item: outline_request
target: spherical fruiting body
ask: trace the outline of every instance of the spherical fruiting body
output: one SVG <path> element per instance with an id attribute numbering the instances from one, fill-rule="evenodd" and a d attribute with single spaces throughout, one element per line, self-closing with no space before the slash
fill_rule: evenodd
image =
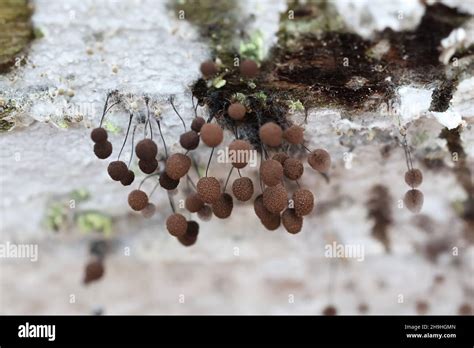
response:
<path id="1" fill-rule="evenodd" d="M 188 221 L 188 224 L 187 229 L 185 234 L 177 238 L 182 245 L 186 246 L 190 246 L 196 243 L 199 232 L 199 224 L 195 221 Z"/>
<path id="2" fill-rule="evenodd" d="M 102 143 L 108 140 L 108 134 L 107 132 L 104 128 L 99 127 L 94 129 L 93 129 L 91 133 L 91 138 L 94 143 Z"/>
<path id="3" fill-rule="evenodd" d="M 198 212 L 200 210 L 204 207 L 204 203 L 200 197 L 197 193 L 190 193 L 186 198 L 185 203 L 185 207 L 189 212 L 194 213 Z"/>
<path id="4" fill-rule="evenodd" d="M 285 153 L 283 152 L 278 152 L 280 153 L 276 153 L 272 158 L 274 160 L 278 161 L 283 166 L 285 161 L 290 157 Z"/>
<path id="5" fill-rule="evenodd" d="M 159 179 L 159 183 L 161 187 L 167 190 L 174 190 L 179 184 L 179 180 L 175 180 L 169 177 L 166 173 L 167 172 L 162 172 L 160 175 Z"/>
<path id="6" fill-rule="evenodd" d="M 105 159 L 109 157 L 112 153 L 113 148 L 111 143 L 109 141 L 105 141 L 100 143 L 96 143 L 94 146 L 94 154 L 100 159 Z"/>
<path id="7" fill-rule="evenodd" d="M 317 149 L 313 151 L 308 155 L 308 162 L 309 164 L 313 169 L 318 171 L 322 173 L 326 173 L 329 171 L 331 164 L 331 159 L 329 154 L 326 150 L 322 149 Z"/>
<path id="8" fill-rule="evenodd" d="M 223 219 L 227 218 L 231 215 L 233 208 L 233 201 L 232 196 L 226 193 L 221 193 L 218 200 L 213 203 L 212 206 L 212 210 L 215 216 L 221 219 Z"/>
<path id="9" fill-rule="evenodd" d="M 233 103 L 229 106 L 228 111 L 228 115 L 233 119 L 238 121 L 242 120 L 245 116 L 246 112 L 246 110 L 245 106 L 240 103 Z"/>
<path id="10" fill-rule="evenodd" d="M 282 179 L 284 174 L 284 170 L 282 165 L 278 161 L 271 159 L 262 162 L 260 169 L 260 175 L 264 184 L 270 186 L 274 186 L 280 183 Z"/>
<path id="11" fill-rule="evenodd" d="M 422 192 L 416 189 L 412 189 L 408 191 L 407 191 L 404 197 L 404 203 L 407 208 L 408 209 L 413 213 L 418 213 L 421 211 L 423 204 L 424 200 L 424 196 Z"/>
<path id="12" fill-rule="evenodd" d="M 187 150 L 193 150 L 197 148 L 199 144 L 200 140 L 199 134 L 196 131 L 192 130 L 188 131 L 188 132 L 181 134 L 180 139 L 180 143 L 183 148 Z"/>
<path id="13" fill-rule="evenodd" d="M 140 141 L 139 141 L 135 147 L 135 151 L 136 155 L 140 160 L 151 161 L 155 158 L 158 152 L 158 148 L 156 144 L 153 140 L 149 139 L 144 139 Z"/>
<path id="14" fill-rule="evenodd" d="M 272 213 L 278 214 L 286 208 L 288 204 L 287 191 L 281 183 L 277 185 L 268 187 L 263 191 L 263 204 L 266 209 Z"/>
<path id="15" fill-rule="evenodd" d="M 85 271 L 84 280 L 83 279 L 84 284 L 89 284 L 89 283 L 97 280 L 103 277 L 105 270 L 103 264 L 100 260 L 93 260 L 86 265 Z"/>
<path id="16" fill-rule="evenodd" d="M 251 179 L 247 177 L 241 177 L 234 180 L 232 187 L 232 191 L 237 200 L 242 201 L 246 201 L 250 200 L 253 195 L 254 191 L 254 188 L 253 183 Z"/>
<path id="17" fill-rule="evenodd" d="M 289 233 L 294 234 L 298 233 L 301 231 L 303 223 L 303 218 L 300 216 L 296 215 L 295 211 L 296 210 L 287 208 L 282 214 L 281 219 L 282 219 L 282 223 L 285 228 Z"/>
<path id="18" fill-rule="evenodd" d="M 297 216 L 303 216 L 307 215 L 311 213 L 314 207 L 314 197 L 310 190 L 303 189 L 297 189 L 294 193 L 292 198 L 294 205 L 294 209 Z"/>
<path id="19" fill-rule="evenodd" d="M 199 116 L 194 118 L 191 124 L 191 129 L 198 133 L 200 132 L 202 127 L 206 122 L 204 118 Z"/>
<path id="20" fill-rule="evenodd" d="M 133 171 L 129 170 L 128 169 L 127 173 L 120 181 L 124 186 L 128 186 L 132 184 L 135 178 L 135 175 Z"/>
<path id="21" fill-rule="evenodd" d="M 293 180 L 297 180 L 303 175 L 304 169 L 303 165 L 300 160 L 293 158 L 288 158 L 284 163 L 283 167 L 284 171 L 284 174 L 288 179 Z"/>
<path id="22" fill-rule="evenodd" d="M 240 65 L 240 72 L 244 77 L 249 78 L 253 78 L 257 76 L 259 72 L 259 69 L 257 64 L 255 61 L 247 59 L 247 60 L 242 61 Z"/>
<path id="23" fill-rule="evenodd" d="M 219 145 L 223 140 L 223 130 L 218 124 L 212 123 L 205 123 L 201 128 L 200 133 L 202 141 L 208 146 L 211 147 L 215 147 Z"/>
<path id="24" fill-rule="evenodd" d="M 139 167 L 142 172 L 146 174 L 150 174 L 154 172 L 158 167 L 158 161 L 154 158 L 150 160 L 139 160 L 138 163 Z"/>
<path id="25" fill-rule="evenodd" d="M 211 60 L 207 60 L 201 64 L 200 69 L 201 72 L 204 77 L 207 78 L 211 77 L 217 74 L 218 72 L 218 68 L 216 64 Z"/>
<path id="26" fill-rule="evenodd" d="M 203 202 L 211 204 L 215 202 L 219 199 L 221 192 L 221 186 L 216 178 L 209 176 L 205 176 L 207 177 L 200 178 L 196 185 L 199 196 Z"/>
<path id="27" fill-rule="evenodd" d="M 281 145 L 282 139 L 282 135 L 283 131 L 279 125 L 273 122 L 268 122 L 259 128 L 259 136 L 262 142 L 267 145 L 273 147 L 277 147 Z"/>
<path id="28" fill-rule="evenodd" d="M 422 172 L 418 169 L 409 169 L 405 174 L 405 181 L 410 187 L 414 188 L 418 187 L 422 182 L 423 181 L 423 177 Z"/>
<path id="29" fill-rule="evenodd" d="M 107 170 L 109 175 L 112 179 L 116 181 L 120 181 L 123 178 L 128 174 L 128 169 L 126 164 L 122 161 L 113 161 L 109 163 Z"/>
<path id="30" fill-rule="evenodd" d="M 231 162 L 234 167 L 239 169 L 243 168 L 247 165 L 250 158 L 252 147 L 248 141 L 244 140 L 235 140 L 229 144 L 229 155 Z"/>
<path id="31" fill-rule="evenodd" d="M 128 199 L 129 206 L 134 210 L 139 211 L 143 209 L 147 206 L 148 202 L 148 198 L 147 194 L 143 191 L 139 190 L 134 190 L 129 194 Z"/>
<path id="32" fill-rule="evenodd" d="M 181 214 L 177 213 L 174 213 L 167 218 L 166 222 L 166 226 L 169 233 L 174 236 L 177 237 L 184 235 L 186 232 L 188 225 L 186 218 Z"/>
<path id="33" fill-rule="evenodd" d="M 171 179 L 178 180 L 182 177 L 187 174 L 191 166 L 191 159 L 186 155 L 178 153 L 170 155 L 166 161 L 166 173 Z"/>
<path id="34" fill-rule="evenodd" d="M 300 126 L 296 125 L 292 125 L 283 132 L 283 137 L 288 143 L 293 144 L 302 144 L 304 141 L 304 128 Z"/>

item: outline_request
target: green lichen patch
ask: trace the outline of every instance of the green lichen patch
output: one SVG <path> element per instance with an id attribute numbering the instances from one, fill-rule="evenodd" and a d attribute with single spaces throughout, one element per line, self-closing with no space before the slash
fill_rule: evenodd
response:
<path id="1" fill-rule="evenodd" d="M 9 131 L 15 124 L 11 116 L 12 112 L 16 110 L 16 104 L 14 101 L 10 100 L 5 100 L 0 98 L 0 132 L 7 131 Z"/>
<path id="2" fill-rule="evenodd" d="M 30 20 L 32 12 L 32 7 L 28 0 L 0 0 L 0 73 L 6 72 L 11 66 L 15 64 L 15 59 L 23 50 L 35 36 L 33 28 Z"/>

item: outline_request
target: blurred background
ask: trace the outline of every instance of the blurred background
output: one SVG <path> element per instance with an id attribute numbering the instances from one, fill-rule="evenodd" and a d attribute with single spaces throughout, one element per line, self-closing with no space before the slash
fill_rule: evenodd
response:
<path id="1" fill-rule="evenodd" d="M 472 3 L 461 1 L 375 1 L 356 0 L 287 2 L 282 0 L 218 2 L 218 6 L 230 6 L 225 24 L 238 18 L 248 36 L 236 35 L 237 49 L 255 45 L 263 62 L 286 29 L 295 31 L 344 30 L 374 43 L 375 48 L 387 52 L 377 37 L 381 31 L 414 32 L 430 8 L 463 15 L 442 40 L 425 41 L 439 52 L 439 70 L 448 76 L 454 61 L 462 67 L 447 108 L 443 112 L 430 110 L 434 86 L 408 82 L 395 88 L 396 108 L 402 110 L 401 119 L 378 109 L 351 109 L 332 103 L 303 110 L 293 108 L 290 117 L 298 123 L 307 115 L 305 138 L 309 148 L 325 147 L 333 156 L 329 182 L 306 166 L 301 185 L 310 188 L 316 197 L 316 210 L 304 220 L 303 230 L 294 236 L 283 229 L 268 232 L 255 217 L 252 204 L 236 202 L 230 219 L 201 221 L 178 206 L 178 211 L 200 223 L 200 233 L 196 245 L 185 247 L 167 233 L 164 222 L 170 211 L 168 198 L 161 189 L 152 195 L 158 211 L 150 220 L 128 208 L 127 195 L 144 176 L 135 167 L 137 178 L 131 189 L 111 181 L 107 173 L 107 163 L 94 157 L 90 131 L 98 125 L 107 92 L 116 89 L 128 95 L 131 103 L 145 95 L 151 96 L 162 119 L 163 132 L 170 149 L 178 150 L 181 123 L 166 100 L 173 93 L 178 110 L 189 126 L 193 116 L 190 87 L 200 76 L 199 65 L 218 50 L 220 29 L 205 36 L 197 18 L 186 12 L 188 1 L 114 0 L 98 1 L 0 0 L 0 189 L 1 245 L 37 245 L 37 261 L 3 255 L 0 259 L 0 314 L 471 314 L 474 303 L 473 144 L 474 90 L 472 40 L 473 36 Z M 400 131 L 407 136 L 416 167 L 422 169 L 424 202 L 420 214 L 414 214 L 404 207 L 403 197 L 409 188 L 404 181 L 406 166 Z M 128 120 L 127 112 L 118 108 L 104 123 L 115 150 L 121 147 Z M 325 246 L 333 244 L 363 247 L 363 259 L 325 257 Z M 308 21 L 290 28 L 281 25 L 290 10 L 307 6 L 315 10 L 309 13 L 293 12 Z M 97 280 L 85 282 L 87 266 L 101 258 L 104 272 Z M 201 144 L 194 154 L 200 166 L 205 166 L 211 149 Z M 212 165 L 210 171 L 213 175 L 226 178 L 229 167 Z M 337 22 L 337 28 L 312 26 L 320 19 Z M 209 14 L 209 1 L 191 3 Z M 143 186 L 150 192 L 155 183 L 147 181 Z M 130 157 L 131 147 L 124 148 L 124 158 Z M 182 192 L 176 192 L 175 203 L 184 197 Z M 207 107 L 199 107 L 198 112 L 205 117 Z M 246 173 L 256 178 L 256 170 L 248 169 Z M 226 142 L 233 137 L 227 131 Z"/>

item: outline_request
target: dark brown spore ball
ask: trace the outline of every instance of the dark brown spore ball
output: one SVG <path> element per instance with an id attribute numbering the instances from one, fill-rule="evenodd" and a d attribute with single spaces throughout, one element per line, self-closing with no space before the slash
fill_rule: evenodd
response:
<path id="1" fill-rule="evenodd" d="M 227 218 L 231 215 L 233 208 L 233 201 L 232 196 L 226 193 L 221 193 L 221 194 L 218 200 L 212 204 L 212 209 L 215 216 L 221 219 L 223 219 Z"/>
<path id="2" fill-rule="evenodd" d="M 404 203 L 407 208 L 408 209 L 413 213 L 418 213 L 421 211 L 423 204 L 424 200 L 424 196 L 422 192 L 416 189 L 412 189 L 408 191 L 407 191 L 404 197 Z"/>
<path id="3" fill-rule="evenodd" d="M 331 164 L 331 159 L 329 154 L 326 150 L 322 149 L 316 149 L 308 155 L 308 162 L 309 164 L 313 169 L 318 171 L 322 173 L 327 173 L 330 168 Z"/>
<path id="4" fill-rule="evenodd" d="M 204 203 L 201 199 L 199 195 L 196 193 L 190 193 L 186 198 L 185 203 L 185 207 L 189 212 L 194 213 L 198 212 L 200 210 L 204 207 Z"/>
<path id="5" fill-rule="evenodd" d="M 261 219 L 267 214 L 271 213 L 264 207 L 263 202 L 263 195 L 261 194 L 257 196 L 254 201 L 254 210 L 257 216 Z"/>
<path id="6" fill-rule="evenodd" d="M 103 128 L 99 127 L 94 129 L 93 129 L 91 133 L 91 138 L 94 143 L 102 143 L 106 141 L 107 141 L 108 135 L 107 131 Z"/>
<path id="7" fill-rule="evenodd" d="M 286 208 L 287 208 L 288 202 L 287 191 L 281 183 L 277 185 L 265 188 L 263 195 L 263 204 L 266 209 L 272 213 L 278 214 Z"/>
<path id="8" fill-rule="evenodd" d="M 199 232 L 199 224 L 195 221 L 188 221 L 188 226 L 185 234 L 177 238 L 182 245 L 186 246 L 190 246 L 195 244 L 196 243 Z"/>
<path id="9" fill-rule="evenodd" d="M 129 206 L 134 210 L 139 211 L 143 209 L 147 206 L 148 202 L 148 197 L 146 193 L 140 190 L 134 190 L 129 194 L 128 199 Z"/>
<path id="10" fill-rule="evenodd" d="M 303 175 L 304 169 L 303 165 L 300 160 L 293 158 L 288 158 L 284 163 L 283 167 L 284 171 L 284 174 L 288 179 L 293 180 L 297 180 Z"/>
<path id="11" fill-rule="evenodd" d="M 150 161 L 154 159 L 155 159 L 156 156 L 158 152 L 158 148 L 156 144 L 153 140 L 149 139 L 144 139 L 140 141 L 139 141 L 135 147 L 135 152 L 137 156 L 140 160 Z"/>
<path id="12" fill-rule="evenodd" d="M 229 144 L 229 155 L 233 166 L 240 169 L 246 166 L 250 157 L 250 152 L 252 148 L 251 144 L 245 140 L 235 140 Z"/>
<path id="13" fill-rule="evenodd" d="M 127 186 L 131 185 L 133 182 L 135 178 L 135 175 L 133 171 L 129 170 L 128 170 L 126 175 L 120 180 L 122 184 L 122 185 Z"/>
<path id="14" fill-rule="evenodd" d="M 280 183 L 283 177 L 284 173 L 283 166 L 278 161 L 271 159 L 262 162 L 260 168 L 260 175 L 264 184 L 270 186 L 274 186 Z"/>
<path id="15" fill-rule="evenodd" d="M 246 112 L 246 107 L 240 103 L 233 103 L 229 106 L 228 110 L 228 114 L 230 117 L 231 118 L 238 121 L 242 120 L 245 116 Z"/>
<path id="16" fill-rule="evenodd" d="M 416 310 L 417 314 L 422 315 L 426 314 L 427 313 L 429 309 L 429 305 L 426 301 L 420 300 L 416 302 Z"/>
<path id="17" fill-rule="evenodd" d="M 218 180 L 214 177 L 201 177 L 197 183 L 197 191 L 199 195 L 203 202 L 207 203 L 212 204 L 218 200 L 220 196 L 220 184 Z"/>
<path id="18" fill-rule="evenodd" d="M 201 128 L 200 134 L 202 140 L 207 146 L 211 147 L 215 147 L 219 145 L 223 140 L 223 130 L 218 124 L 212 123 L 205 123 Z"/>
<path id="19" fill-rule="evenodd" d="M 92 260 L 87 264 L 85 268 L 85 272 L 84 276 L 83 283 L 87 285 L 91 282 L 98 280 L 103 277 L 105 270 L 103 264 L 101 260 Z"/>
<path id="20" fill-rule="evenodd" d="M 158 161 L 155 159 L 151 159 L 153 160 L 139 160 L 138 163 L 140 169 L 143 173 L 147 174 L 151 174 L 155 172 L 155 171 L 158 167 Z"/>
<path id="21" fill-rule="evenodd" d="M 175 180 L 179 180 L 179 179 L 187 174 L 191 166 L 191 159 L 186 155 L 178 153 L 170 155 L 166 161 L 166 172 L 169 177 Z"/>
<path id="22" fill-rule="evenodd" d="M 191 127 L 191 129 L 198 133 L 200 132 L 202 127 L 206 122 L 204 118 L 202 117 L 195 117 L 192 122 Z"/>
<path id="23" fill-rule="evenodd" d="M 294 207 L 296 215 L 300 216 L 304 216 L 310 214 L 314 207 L 314 197 L 310 190 L 303 189 L 297 189 L 294 193 L 292 199 L 293 199 Z"/>
<path id="24" fill-rule="evenodd" d="M 101 159 L 105 159 L 109 157 L 112 153 L 113 148 L 111 143 L 108 141 L 107 141 L 100 143 L 96 143 L 94 146 L 94 152 L 97 158 Z"/>
<path id="25" fill-rule="evenodd" d="M 240 65 L 240 72 L 244 77 L 249 78 L 253 78 L 257 76 L 259 72 L 259 68 L 256 62 L 252 60 L 247 59 L 247 60 L 242 61 Z"/>
<path id="26" fill-rule="evenodd" d="M 162 172 L 160 175 L 159 179 L 159 183 L 161 187 L 167 190 L 174 190 L 179 184 L 179 180 L 175 180 L 169 177 L 166 173 L 167 172 Z"/>
<path id="27" fill-rule="evenodd" d="M 122 161 L 113 161 L 109 163 L 108 168 L 107 170 L 109 175 L 112 179 L 116 181 L 120 181 L 123 178 L 128 174 L 128 169 L 126 164 Z"/>
<path id="28" fill-rule="evenodd" d="M 298 233 L 301 231 L 303 223 L 303 219 L 301 216 L 297 216 L 294 209 L 290 209 L 288 208 L 282 213 L 281 220 L 282 218 L 282 223 L 285 228 L 289 233 L 294 234 Z"/>
<path id="29" fill-rule="evenodd" d="M 272 158 L 274 160 L 278 161 L 283 166 L 285 161 L 290 157 L 285 153 L 283 152 L 278 152 L 280 153 L 276 153 Z"/>
<path id="30" fill-rule="evenodd" d="M 177 237 L 184 235 L 186 232 L 188 225 L 186 218 L 181 214 L 177 213 L 174 213 L 167 218 L 166 222 L 166 226 L 169 233 L 174 236 Z"/>
<path id="31" fill-rule="evenodd" d="M 262 224 L 266 229 L 271 231 L 275 230 L 279 228 L 281 223 L 281 218 L 279 214 L 275 214 L 269 213 L 270 214 L 266 215 L 261 219 L 260 220 Z"/>
<path id="32" fill-rule="evenodd" d="M 458 309 L 458 315 L 473 315 L 473 309 L 471 305 L 469 303 L 465 302 L 466 303 L 462 303 Z"/>
<path id="33" fill-rule="evenodd" d="M 302 144 L 304 141 L 304 128 L 300 126 L 296 125 L 292 125 L 283 132 L 283 137 L 288 143 L 293 144 Z"/>
<path id="34" fill-rule="evenodd" d="M 423 181 L 423 177 L 422 172 L 418 169 L 410 169 L 412 170 L 408 170 L 405 174 L 405 181 L 410 187 L 414 188 L 418 187 L 422 182 Z"/>
<path id="35" fill-rule="evenodd" d="M 327 305 L 329 306 L 325 307 L 322 313 L 323 315 L 328 316 L 332 316 L 337 315 L 337 309 L 332 305 Z"/>
<path id="36" fill-rule="evenodd" d="M 273 147 L 277 147 L 281 145 L 282 139 L 282 135 L 283 131 L 279 125 L 273 122 L 268 122 L 259 128 L 259 136 L 262 142 L 267 145 Z"/>
<path id="37" fill-rule="evenodd" d="M 247 177 L 241 177 L 234 180 L 232 187 L 232 191 L 237 200 L 245 202 L 246 201 L 250 200 L 253 195 L 254 191 L 254 188 L 253 183 L 251 179 Z"/>
<path id="38" fill-rule="evenodd" d="M 193 130 L 192 130 L 185 133 L 181 134 L 180 139 L 180 143 L 183 148 L 187 150 L 193 150 L 197 148 L 199 144 L 200 140 L 200 138 L 197 132 Z"/>
<path id="39" fill-rule="evenodd" d="M 207 78 L 211 77 L 217 74 L 218 72 L 218 68 L 216 64 L 211 60 L 207 60 L 201 64 L 200 69 L 201 72 L 204 77 Z"/>
<path id="40" fill-rule="evenodd" d="M 200 219 L 204 221 L 209 221 L 212 217 L 213 213 L 211 207 L 208 205 L 204 205 L 204 207 L 200 210 L 199 210 L 197 214 Z"/>

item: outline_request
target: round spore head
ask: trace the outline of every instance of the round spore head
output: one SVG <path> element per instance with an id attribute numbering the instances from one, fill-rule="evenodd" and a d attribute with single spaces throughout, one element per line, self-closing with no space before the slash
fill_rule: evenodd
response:
<path id="1" fill-rule="evenodd" d="M 283 132 L 283 137 L 288 143 L 293 144 L 302 144 L 304 141 L 304 128 L 300 126 L 296 125 L 292 125 Z"/>
<path id="2" fill-rule="evenodd" d="M 422 192 L 416 189 L 412 189 L 408 191 L 407 191 L 404 197 L 404 203 L 407 208 L 408 209 L 413 213 L 418 213 L 421 211 L 423 204 L 424 200 L 424 196 Z"/>
<path id="3" fill-rule="evenodd" d="M 200 210 L 204 207 L 204 203 L 201 199 L 199 195 L 196 193 L 190 193 L 186 198 L 185 203 L 185 207 L 189 212 L 194 213 L 198 212 Z"/>
<path id="4" fill-rule="evenodd" d="M 107 170 L 109 175 L 112 179 L 116 181 L 120 181 L 123 178 L 128 175 L 128 169 L 126 164 L 122 161 L 113 161 L 109 163 L 108 168 Z"/>
<path id="5" fill-rule="evenodd" d="M 294 205 L 294 209 L 297 216 L 303 216 L 307 215 L 311 213 L 314 207 L 314 197 L 310 190 L 303 189 L 297 189 L 294 193 L 292 198 Z"/>
<path id="6" fill-rule="evenodd" d="M 195 244 L 196 243 L 199 232 L 199 224 L 195 221 L 188 221 L 188 226 L 185 234 L 177 238 L 182 245 L 186 246 L 190 246 Z"/>
<path id="7" fill-rule="evenodd" d="M 127 173 L 120 181 L 124 186 L 128 186 L 132 184 L 135 178 L 135 175 L 133 171 L 129 170 L 128 169 Z"/>
<path id="8" fill-rule="evenodd" d="M 251 179 L 247 177 L 242 177 L 235 179 L 232 185 L 232 191 L 237 200 L 245 202 L 246 201 L 250 200 L 252 197 L 254 192 L 254 188 L 253 183 Z"/>
<path id="9" fill-rule="evenodd" d="M 103 277 L 104 273 L 104 268 L 103 263 L 99 260 L 93 260 L 87 264 L 85 268 L 85 272 L 83 280 L 84 284 L 88 284 L 91 282 L 98 280 Z"/>
<path id="10" fill-rule="evenodd" d="M 179 179 L 187 174 L 191 166 L 191 159 L 187 155 L 176 153 L 167 158 L 166 165 L 166 172 L 169 177 L 175 180 L 179 180 Z"/>
<path id="11" fill-rule="evenodd" d="M 260 168 L 260 175 L 264 184 L 270 186 L 274 186 L 280 183 L 283 177 L 284 173 L 283 166 L 278 161 L 271 159 L 262 162 Z"/>
<path id="12" fill-rule="evenodd" d="M 313 169 L 318 171 L 322 173 L 327 173 L 331 165 L 331 159 L 329 154 L 326 150 L 322 149 L 317 149 L 313 151 L 308 155 L 308 162 L 309 164 Z"/>
<path id="13" fill-rule="evenodd" d="M 202 117 L 195 117 L 192 122 L 191 125 L 191 129 L 198 133 L 200 132 L 202 127 L 206 122 L 204 118 Z"/>
<path id="14" fill-rule="evenodd" d="M 244 140 L 235 140 L 229 144 L 229 156 L 233 166 L 240 169 L 246 166 L 250 157 L 252 149 L 251 145 L 248 141 Z"/>
<path id="15" fill-rule="evenodd" d="M 94 152 L 97 158 L 101 159 L 105 159 L 109 157 L 112 153 L 112 149 L 113 149 L 112 145 L 109 141 L 105 141 L 101 143 L 96 143 L 94 146 Z"/>
<path id="16" fill-rule="evenodd" d="M 288 179 L 293 180 L 297 180 L 303 175 L 304 169 L 302 162 L 300 160 L 293 158 L 288 158 L 284 163 L 283 170 L 284 168 L 284 174 Z"/>
<path id="17" fill-rule="evenodd" d="M 174 190 L 179 184 L 179 180 L 175 180 L 169 177 L 166 173 L 167 172 L 162 172 L 160 175 L 159 179 L 159 183 L 161 187 L 167 190 Z"/>
<path id="18" fill-rule="evenodd" d="M 245 116 L 246 112 L 246 109 L 244 105 L 240 103 L 233 103 L 229 106 L 228 111 L 228 113 L 229 117 L 233 119 L 238 121 L 242 120 Z"/>
<path id="19" fill-rule="evenodd" d="M 263 191 L 263 204 L 265 208 L 269 211 L 274 214 L 278 214 L 286 208 L 287 208 L 288 202 L 287 191 L 281 183 L 277 185 L 268 187 Z"/>
<path id="20" fill-rule="evenodd" d="M 204 207 L 200 210 L 199 210 L 197 214 L 200 219 L 204 221 L 209 221 L 212 217 L 213 213 L 211 207 L 208 205 L 204 205 Z"/>
<path id="21" fill-rule="evenodd" d="M 201 128 L 200 134 L 202 140 L 207 146 L 211 147 L 215 147 L 219 145 L 223 140 L 223 130 L 218 124 L 212 123 L 205 123 Z"/>
<path id="22" fill-rule="evenodd" d="M 422 182 L 423 181 L 423 177 L 422 172 L 418 169 L 410 169 L 412 170 L 408 170 L 405 174 L 405 181 L 410 187 L 414 188 L 418 187 Z"/>
<path id="23" fill-rule="evenodd" d="M 153 140 L 149 139 L 143 139 L 136 144 L 135 148 L 135 152 L 137 156 L 140 160 L 151 161 L 151 160 L 155 159 L 156 156 L 158 152 L 158 148 L 156 144 Z"/>
<path id="24" fill-rule="evenodd" d="M 156 206 L 152 203 L 149 203 L 140 211 L 143 217 L 146 218 L 150 218 L 155 214 L 156 210 Z"/>
<path id="25" fill-rule="evenodd" d="M 283 131 L 279 125 L 273 122 L 268 122 L 259 128 L 259 136 L 262 142 L 266 145 L 273 147 L 277 147 L 281 145 L 282 139 L 282 135 Z"/>
<path id="26" fill-rule="evenodd" d="M 253 78 L 257 76 L 259 72 L 259 68 L 256 62 L 252 60 L 247 59 L 247 60 L 242 61 L 240 65 L 240 72 L 244 77 L 249 78 Z"/>
<path id="27" fill-rule="evenodd" d="M 187 150 L 193 150 L 197 148 L 199 144 L 200 140 L 199 134 L 195 131 L 191 130 L 180 135 L 180 143 L 183 148 Z"/>
<path id="28" fill-rule="evenodd" d="M 107 141 L 108 137 L 107 131 L 103 128 L 99 127 L 94 129 L 93 129 L 91 133 L 91 138 L 94 143 L 102 143 L 106 141 Z"/>
<path id="29" fill-rule="evenodd" d="M 186 218 L 181 214 L 177 213 L 174 213 L 167 218 L 166 222 L 166 226 L 169 233 L 174 236 L 177 237 L 184 235 L 186 232 L 188 225 Z"/>
<path id="30" fill-rule="evenodd" d="M 212 77 L 218 73 L 218 68 L 216 64 L 211 60 L 207 60 L 201 64 L 200 68 L 202 75 L 206 78 Z"/>
<path id="31" fill-rule="evenodd" d="M 215 216 L 221 219 L 223 219 L 227 218 L 231 215 L 233 208 L 233 201 L 232 196 L 226 193 L 221 193 L 219 199 L 215 202 L 212 205 L 212 209 Z"/>
<path id="32" fill-rule="evenodd" d="M 300 216 L 296 215 L 295 210 L 293 209 L 288 208 L 282 213 L 281 220 L 282 218 L 282 223 L 285 228 L 289 233 L 294 234 L 298 233 L 301 231 L 303 223 L 303 218 Z"/>
<path id="33" fill-rule="evenodd" d="M 129 193 L 128 200 L 129 205 L 132 209 L 136 211 L 140 211 L 146 207 L 148 203 L 148 198 L 147 194 L 143 191 L 139 190 L 133 190 L 133 191 Z"/>
<path id="34" fill-rule="evenodd" d="M 328 305 L 328 306 L 324 308 L 322 314 L 326 316 L 333 316 L 337 315 L 337 309 L 332 305 Z"/>
<path id="35" fill-rule="evenodd" d="M 150 160 L 139 160 L 138 163 L 140 169 L 143 173 L 147 174 L 151 174 L 155 172 L 155 171 L 158 167 L 158 161 L 154 158 Z"/>
<path id="36" fill-rule="evenodd" d="M 218 180 L 214 177 L 201 177 L 197 183 L 197 191 L 202 201 L 209 204 L 212 204 L 217 201 L 220 197 L 220 184 Z"/>
<path id="37" fill-rule="evenodd" d="M 283 152 L 278 152 L 280 153 L 276 153 L 272 158 L 274 160 L 278 161 L 283 166 L 285 161 L 290 157 L 285 153 Z"/>

